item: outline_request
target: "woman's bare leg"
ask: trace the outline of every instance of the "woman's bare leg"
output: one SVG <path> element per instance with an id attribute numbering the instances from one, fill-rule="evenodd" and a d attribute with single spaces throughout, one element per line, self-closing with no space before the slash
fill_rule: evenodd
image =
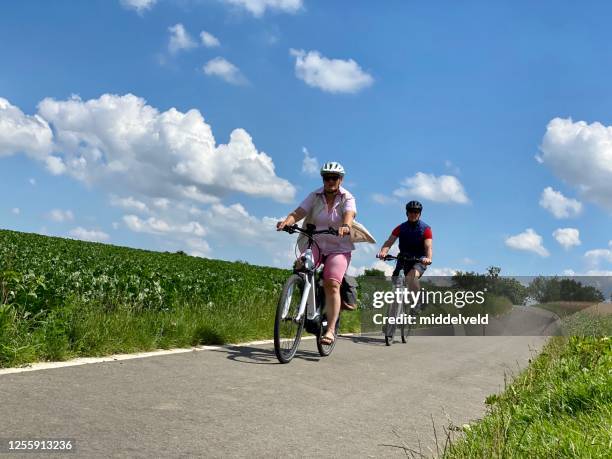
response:
<path id="1" fill-rule="evenodd" d="M 328 327 L 324 337 L 334 340 L 334 334 L 335 326 L 339 316 L 341 302 L 340 293 L 340 285 L 336 280 L 328 279 L 324 281 L 324 285 L 326 305 L 326 311 Z"/>

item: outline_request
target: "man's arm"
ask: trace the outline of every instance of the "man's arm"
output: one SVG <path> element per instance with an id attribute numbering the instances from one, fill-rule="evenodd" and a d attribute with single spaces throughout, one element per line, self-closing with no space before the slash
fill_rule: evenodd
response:
<path id="1" fill-rule="evenodd" d="M 382 258 L 386 256 L 388 252 L 393 245 L 397 239 L 397 235 L 391 234 L 388 239 L 384 242 L 378 254 L 377 255 L 378 258 Z"/>
<path id="2" fill-rule="evenodd" d="M 424 243 L 425 251 L 425 258 L 423 258 L 421 262 L 425 265 L 429 265 L 432 264 L 432 256 L 433 252 L 432 245 L 432 239 L 425 239 Z"/>
<path id="3" fill-rule="evenodd" d="M 307 214 L 305 210 L 299 207 L 292 212 L 281 222 L 277 222 L 277 230 L 282 230 L 285 226 L 289 226 L 303 219 Z"/>

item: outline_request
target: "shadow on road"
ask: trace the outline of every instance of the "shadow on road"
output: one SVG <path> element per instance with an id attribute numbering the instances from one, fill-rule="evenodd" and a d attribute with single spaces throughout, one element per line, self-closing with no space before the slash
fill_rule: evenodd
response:
<path id="1" fill-rule="evenodd" d="M 385 346 L 384 337 L 379 333 L 375 334 L 371 334 L 365 335 L 367 334 L 348 336 L 340 336 L 340 338 L 351 341 L 356 344 L 362 344 L 378 346 Z"/>
<path id="2" fill-rule="evenodd" d="M 225 346 L 222 348 L 213 350 L 213 352 L 218 352 L 227 354 L 227 359 L 241 363 L 266 365 L 267 364 L 280 364 L 277 359 L 273 349 L 269 349 L 251 346 Z M 303 350 L 298 350 L 294 358 L 310 361 L 317 361 L 321 359 L 320 355 L 316 352 Z"/>

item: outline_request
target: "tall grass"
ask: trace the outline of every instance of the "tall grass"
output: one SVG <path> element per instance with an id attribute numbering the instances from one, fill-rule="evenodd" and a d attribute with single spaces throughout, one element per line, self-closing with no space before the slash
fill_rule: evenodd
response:
<path id="1" fill-rule="evenodd" d="M 0 367 L 11 367 L 42 360 L 63 360 L 79 356 L 95 356 L 208 344 L 228 344 L 272 337 L 275 306 L 275 298 L 253 302 L 222 304 L 214 307 L 208 304 L 195 303 L 182 305 L 170 310 L 152 310 L 134 311 L 129 308 L 120 308 L 108 313 L 99 304 L 82 302 L 76 299 L 34 320 L 24 320 L 10 305 L 0 306 Z M 359 312 L 343 312 L 340 331 L 345 332 L 359 331 Z"/>
<path id="2" fill-rule="evenodd" d="M 487 399 L 488 413 L 483 419 L 463 428 L 464 437 L 450 444 L 442 456 L 446 458 L 542 458 L 583 457 L 588 458 L 609 457 L 612 449 L 612 340 L 608 337 L 558 337 L 552 339 L 542 352 L 520 376 L 501 394 L 491 396 Z"/>

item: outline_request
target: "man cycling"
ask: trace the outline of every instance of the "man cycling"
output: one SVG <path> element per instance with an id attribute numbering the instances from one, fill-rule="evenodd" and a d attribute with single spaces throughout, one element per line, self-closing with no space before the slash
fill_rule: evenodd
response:
<path id="1" fill-rule="evenodd" d="M 412 291 L 416 291 L 420 290 L 420 284 L 419 279 L 432 262 L 432 228 L 420 219 L 423 207 L 421 203 L 417 201 L 410 201 L 406 206 L 407 221 L 397 226 L 392 232 L 388 239 L 384 243 L 377 255 L 378 258 L 384 258 L 399 237 L 399 244 L 400 256 L 408 258 L 420 258 L 420 262 L 398 260 L 394 271 L 393 276 L 398 276 L 401 269 L 403 269 L 408 288 Z"/>

